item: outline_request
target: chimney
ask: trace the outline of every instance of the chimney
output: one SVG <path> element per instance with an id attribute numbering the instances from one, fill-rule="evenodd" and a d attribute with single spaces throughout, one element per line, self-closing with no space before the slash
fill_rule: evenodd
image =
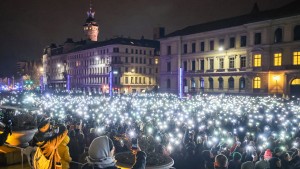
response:
<path id="1" fill-rule="evenodd" d="M 153 40 L 159 39 L 164 37 L 165 35 L 165 28 L 163 27 L 157 27 L 153 29 Z"/>

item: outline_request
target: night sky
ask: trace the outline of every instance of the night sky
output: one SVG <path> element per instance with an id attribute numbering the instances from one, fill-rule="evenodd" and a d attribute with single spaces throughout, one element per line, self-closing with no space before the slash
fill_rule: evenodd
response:
<path id="1" fill-rule="evenodd" d="M 280 7 L 293 1 L 294 0 L 92 0 L 93 8 L 96 13 L 95 18 L 100 27 L 100 31 L 99 36 L 101 41 L 116 36 L 121 36 L 135 38 L 140 38 L 142 35 L 146 38 L 152 38 L 153 27 L 164 26 L 167 34 L 184 27 L 224 18 L 246 14 L 250 12 L 255 2 L 258 3 L 260 10 L 265 10 Z M 51 43 L 61 44 L 69 37 L 76 41 L 84 39 L 84 35 L 82 26 L 87 16 L 86 12 L 89 8 L 89 0 L 0 0 L 0 77 L 7 76 L 12 76 L 16 69 L 16 60 L 29 60 L 41 58 L 42 54 L 43 48 Z"/>

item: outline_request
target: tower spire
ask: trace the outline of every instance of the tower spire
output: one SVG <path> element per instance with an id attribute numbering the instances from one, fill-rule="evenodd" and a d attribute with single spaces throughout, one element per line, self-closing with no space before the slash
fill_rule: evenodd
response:
<path id="1" fill-rule="evenodd" d="M 88 39 L 92 41 L 97 41 L 98 37 L 99 30 L 98 29 L 99 27 L 97 23 L 96 22 L 94 17 L 95 13 L 92 8 L 92 0 L 90 0 L 89 3 L 89 10 L 87 12 L 87 16 L 88 16 L 84 25 L 83 24 L 84 28 L 84 31 L 87 38 Z"/>
<path id="2" fill-rule="evenodd" d="M 87 11 L 88 18 L 90 18 L 94 19 L 95 12 L 93 12 L 92 7 L 92 0 L 90 0 L 90 5 L 89 3 L 90 8 L 89 6 L 89 11 Z"/>

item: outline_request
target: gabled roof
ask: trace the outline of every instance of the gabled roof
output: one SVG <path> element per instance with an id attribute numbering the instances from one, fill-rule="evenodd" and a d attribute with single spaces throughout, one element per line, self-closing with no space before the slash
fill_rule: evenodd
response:
<path id="1" fill-rule="evenodd" d="M 180 30 L 178 30 L 165 36 L 166 37 L 182 36 L 204 32 L 221 29 L 233 27 L 238 26 L 245 24 L 257 22 L 266 20 L 275 19 L 292 16 L 300 14 L 300 0 L 296 0 L 280 8 L 264 11 L 261 12 L 256 9 L 257 10 L 252 10 L 252 12 L 248 14 L 230 18 L 223 19 L 206 23 L 199 24 L 197 25 L 189 26 Z"/>

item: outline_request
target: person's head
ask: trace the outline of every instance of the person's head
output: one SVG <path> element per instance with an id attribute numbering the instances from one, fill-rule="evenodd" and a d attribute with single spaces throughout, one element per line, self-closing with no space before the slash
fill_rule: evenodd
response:
<path id="1" fill-rule="evenodd" d="M 215 163 L 214 164 L 215 168 L 227 168 L 228 160 L 226 156 L 221 154 L 220 154 L 216 156 L 215 159 Z"/>
<path id="2" fill-rule="evenodd" d="M 44 133 L 48 131 L 50 127 L 50 119 L 48 118 L 44 119 L 46 118 L 43 118 L 40 123 L 38 127 L 39 132 L 40 132 Z"/>
<path id="3" fill-rule="evenodd" d="M 115 148 L 114 147 L 112 140 L 106 136 L 102 136 L 95 138 L 92 142 L 89 148 L 88 152 L 89 156 L 93 159 L 102 159 L 108 157 L 113 157 Z"/>
<path id="4" fill-rule="evenodd" d="M 264 154 L 264 160 L 268 160 L 272 158 L 272 153 L 270 149 L 267 149 Z"/>
<path id="5" fill-rule="evenodd" d="M 242 157 L 242 155 L 238 152 L 234 152 L 233 155 L 233 160 L 236 161 L 240 161 Z"/>
<path id="6" fill-rule="evenodd" d="M 290 161 L 291 159 L 291 157 L 289 153 L 288 152 L 284 152 L 283 154 L 282 152 L 281 159 L 282 159 L 286 161 Z"/>
<path id="7" fill-rule="evenodd" d="M 282 149 L 281 149 L 278 147 L 277 146 L 274 150 L 274 154 L 277 156 L 280 156 L 282 153 Z"/>
<path id="8" fill-rule="evenodd" d="M 281 168 L 281 160 L 280 159 L 276 157 L 272 157 L 269 161 L 270 167 L 270 169 L 274 169 Z"/>
<path id="9" fill-rule="evenodd" d="M 213 154 L 212 152 L 208 150 L 204 150 L 203 152 L 202 150 L 202 155 L 204 159 L 205 160 L 207 161 L 215 156 Z"/>

